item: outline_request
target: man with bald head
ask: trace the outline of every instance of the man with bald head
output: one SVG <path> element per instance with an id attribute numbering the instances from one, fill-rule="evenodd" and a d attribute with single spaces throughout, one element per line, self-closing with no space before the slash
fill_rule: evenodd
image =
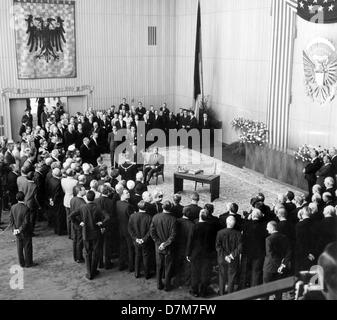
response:
<path id="1" fill-rule="evenodd" d="M 270 235 L 266 238 L 266 255 L 264 263 L 263 272 L 263 282 L 266 283 L 275 281 L 280 279 L 284 277 L 287 273 L 287 269 L 289 270 L 291 259 L 291 249 L 288 238 L 277 230 L 277 223 L 274 221 L 270 221 L 267 226 L 267 230 Z"/>
<path id="2" fill-rule="evenodd" d="M 220 295 L 224 295 L 226 290 L 225 289 L 227 284 L 228 288 L 227 292 L 230 293 L 234 292 L 235 288 L 235 283 L 237 282 L 240 269 L 240 257 L 242 250 L 242 236 L 240 232 L 234 229 L 235 228 L 236 220 L 234 216 L 230 215 L 226 220 L 227 228 L 222 230 L 218 232 L 216 240 L 216 249 L 218 254 L 219 274 L 219 281 Z"/>

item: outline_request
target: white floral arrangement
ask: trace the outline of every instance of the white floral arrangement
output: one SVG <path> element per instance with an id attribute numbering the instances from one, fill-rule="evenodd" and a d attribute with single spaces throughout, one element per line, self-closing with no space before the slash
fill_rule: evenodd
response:
<path id="1" fill-rule="evenodd" d="M 305 163 L 307 162 L 311 162 L 313 160 L 311 156 L 311 152 L 314 151 L 318 151 L 319 153 L 319 157 L 322 158 L 326 155 L 330 154 L 329 153 L 329 150 L 320 146 L 316 146 L 308 145 L 305 144 L 305 145 L 299 147 L 297 151 L 295 153 L 295 158 L 298 160 L 300 160 Z"/>
<path id="2" fill-rule="evenodd" d="M 231 122 L 232 126 L 235 130 L 240 132 L 239 135 L 239 140 L 241 144 L 246 144 L 246 143 L 255 145 L 262 146 L 268 142 L 268 130 L 266 125 L 262 122 L 250 120 L 242 118 L 236 118 Z"/>

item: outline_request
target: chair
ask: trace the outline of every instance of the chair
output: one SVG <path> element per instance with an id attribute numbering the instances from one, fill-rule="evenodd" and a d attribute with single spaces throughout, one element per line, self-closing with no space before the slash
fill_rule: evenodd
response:
<path id="1" fill-rule="evenodd" d="M 161 170 L 155 173 L 154 174 L 152 178 L 155 178 L 156 180 L 156 185 L 158 185 L 158 180 L 159 176 L 161 176 L 163 180 L 163 184 L 165 182 L 164 171 L 164 165 L 162 165 Z"/>

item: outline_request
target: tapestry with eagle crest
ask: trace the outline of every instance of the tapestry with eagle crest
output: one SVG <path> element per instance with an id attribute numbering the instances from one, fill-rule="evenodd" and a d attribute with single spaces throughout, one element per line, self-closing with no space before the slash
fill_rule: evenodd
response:
<path id="1" fill-rule="evenodd" d="M 72 78 L 76 77 L 76 48 L 75 25 L 75 2 L 64 0 L 14 0 L 14 18 L 16 42 L 17 66 L 19 79 L 35 79 L 58 78 Z"/>

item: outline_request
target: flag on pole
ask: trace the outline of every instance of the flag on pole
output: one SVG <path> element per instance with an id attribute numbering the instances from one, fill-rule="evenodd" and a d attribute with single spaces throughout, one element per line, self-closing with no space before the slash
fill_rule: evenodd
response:
<path id="1" fill-rule="evenodd" d="M 202 74 L 203 73 L 202 66 L 202 55 L 201 22 L 201 14 L 200 1 L 198 1 L 197 23 L 196 34 L 195 60 L 194 73 L 194 93 L 195 111 L 195 115 L 198 120 L 199 120 L 200 105 L 200 97 L 202 102 L 203 85 Z"/>

